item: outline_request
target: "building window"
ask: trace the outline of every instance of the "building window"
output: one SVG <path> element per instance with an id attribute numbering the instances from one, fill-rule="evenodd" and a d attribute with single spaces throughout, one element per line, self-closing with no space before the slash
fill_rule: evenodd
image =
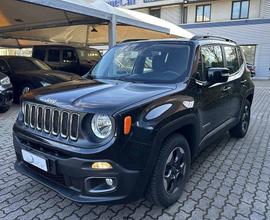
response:
<path id="1" fill-rule="evenodd" d="M 245 19 L 249 17 L 249 0 L 244 0 L 240 1 L 233 1 L 232 4 L 232 13 L 231 18 L 232 20 L 237 19 Z"/>
<path id="2" fill-rule="evenodd" d="M 256 45 L 242 45 L 241 47 L 245 56 L 246 62 L 253 65 L 255 64 L 256 49 Z"/>
<path id="3" fill-rule="evenodd" d="M 200 5 L 196 7 L 196 22 L 208 22 L 210 21 L 211 13 L 211 5 L 207 4 L 209 5 Z"/>
<path id="4" fill-rule="evenodd" d="M 161 16 L 161 9 L 159 8 L 150 8 L 149 10 L 149 14 L 156 17 L 160 18 Z"/>
<path id="5" fill-rule="evenodd" d="M 109 0 L 105 2 L 107 2 L 107 3 L 114 7 L 127 6 L 131 5 L 135 5 L 136 4 L 136 0 Z"/>
<path id="6" fill-rule="evenodd" d="M 185 23 L 183 24 L 187 23 L 188 15 L 188 7 L 186 6 L 184 7 L 183 8 L 183 12 L 182 23 Z"/>

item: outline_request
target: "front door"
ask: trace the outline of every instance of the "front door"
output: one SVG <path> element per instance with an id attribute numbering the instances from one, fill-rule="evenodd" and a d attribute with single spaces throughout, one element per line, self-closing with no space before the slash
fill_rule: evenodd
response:
<path id="1" fill-rule="evenodd" d="M 201 137 L 202 139 L 209 133 L 217 128 L 228 120 L 230 112 L 229 95 L 231 91 L 226 83 L 214 83 L 216 84 L 202 85 L 197 84 L 197 98 L 199 102 L 199 106 L 198 107 L 199 111 L 199 115 L 201 123 Z M 207 83 L 208 68 L 220 67 L 220 68 L 224 67 L 224 61 L 222 49 L 221 45 L 207 45 L 201 47 L 201 52 L 197 75 L 200 75 L 202 81 Z"/>

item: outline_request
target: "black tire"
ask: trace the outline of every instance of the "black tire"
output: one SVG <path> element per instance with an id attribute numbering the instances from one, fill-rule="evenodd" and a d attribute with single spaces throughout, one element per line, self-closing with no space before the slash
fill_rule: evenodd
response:
<path id="1" fill-rule="evenodd" d="M 20 98 L 23 94 L 24 89 L 28 87 L 31 91 L 34 87 L 29 83 L 26 83 L 24 84 L 15 92 L 14 97 L 14 103 L 19 104 L 20 102 Z"/>
<path id="2" fill-rule="evenodd" d="M 241 116 L 240 120 L 237 125 L 230 130 L 230 135 L 233 137 L 237 138 L 241 138 L 245 137 L 246 134 L 248 130 L 250 122 L 251 105 L 250 102 L 247 100 L 246 100 L 243 107 L 241 114 Z"/>
<path id="3" fill-rule="evenodd" d="M 189 177 L 190 172 L 191 156 L 189 145 L 186 139 L 181 135 L 176 134 L 172 136 L 166 141 L 162 147 L 154 169 L 150 184 L 147 191 L 147 198 L 156 205 L 166 207 L 170 206 L 178 200 L 182 194 L 186 183 Z M 176 169 L 174 168 L 172 164 L 177 164 L 180 174 L 176 175 L 175 174 Z M 171 156 L 173 162 L 167 163 Z M 177 161 L 174 155 L 178 155 L 178 159 Z M 183 161 L 184 167 L 181 166 Z M 173 182 L 169 183 L 171 181 L 175 181 L 173 185 Z M 173 186 L 176 187 L 172 190 Z"/>
<path id="4" fill-rule="evenodd" d="M 3 106 L 5 107 L 0 107 L 0 113 L 4 113 L 8 111 L 10 107 L 8 106 Z"/>

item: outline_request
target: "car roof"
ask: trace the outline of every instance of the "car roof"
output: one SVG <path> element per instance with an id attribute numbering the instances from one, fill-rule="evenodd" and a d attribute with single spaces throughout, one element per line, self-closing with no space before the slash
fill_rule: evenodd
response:
<path id="1" fill-rule="evenodd" d="M 137 43 L 142 42 L 190 42 L 195 44 L 196 45 L 218 44 L 222 44 L 235 46 L 238 44 L 232 40 L 225 38 L 214 36 L 194 36 L 194 37 L 190 39 L 181 38 L 177 38 L 159 39 L 147 39 L 143 40 L 139 39 L 134 39 L 126 40 L 120 43 L 121 44 L 127 44 L 137 42 Z"/>

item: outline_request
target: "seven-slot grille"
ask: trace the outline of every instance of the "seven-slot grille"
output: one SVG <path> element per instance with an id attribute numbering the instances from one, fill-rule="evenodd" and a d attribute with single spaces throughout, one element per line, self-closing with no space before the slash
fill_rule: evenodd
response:
<path id="1" fill-rule="evenodd" d="M 26 126 L 36 130 L 42 132 L 56 136 L 60 135 L 61 137 L 66 139 L 69 138 L 74 141 L 78 140 L 79 133 L 80 119 L 80 115 L 76 113 L 71 113 L 71 112 L 56 108 L 27 102 L 22 105 L 23 109 L 24 119 L 24 123 Z"/>

